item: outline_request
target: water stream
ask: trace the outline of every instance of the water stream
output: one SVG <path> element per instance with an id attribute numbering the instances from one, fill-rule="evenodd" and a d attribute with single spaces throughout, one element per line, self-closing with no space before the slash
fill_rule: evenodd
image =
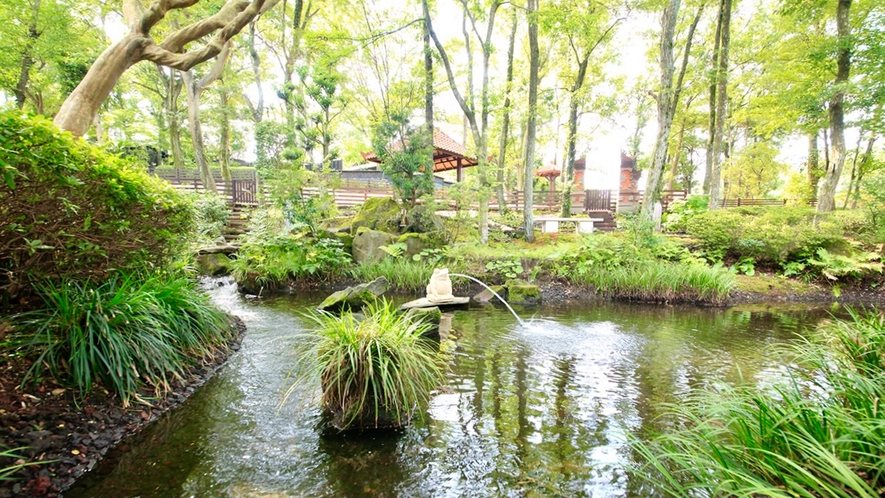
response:
<path id="1" fill-rule="evenodd" d="M 476 278 L 468 275 L 462 274 L 452 273 L 448 275 L 451 277 L 461 277 L 466 278 L 475 282 L 479 284 L 493 294 L 499 301 L 505 305 L 507 309 L 511 312 L 520 325 L 525 325 L 525 323 L 513 309 L 509 303 L 496 292 L 483 282 Z"/>
<path id="2" fill-rule="evenodd" d="M 550 496 L 651 497 L 655 492 L 625 470 L 636 459 L 626 440 L 650 430 L 665 430 L 669 421 L 659 418 L 663 403 L 677 402 L 690 390 L 745 378 L 760 381 L 783 375 L 782 367 L 769 353 L 771 347 L 808 333 L 828 313 L 826 309 L 755 307 L 724 309 L 596 303 L 585 308 L 542 306 L 524 327 L 516 314 L 492 307 L 454 312 L 450 336 L 447 384 L 434 397 L 424 420 L 400 432 L 329 437 L 323 433 L 315 391 L 296 391 L 284 405 L 279 402 L 289 385 L 299 337 L 310 331 L 298 313 L 316 306 L 325 295 L 284 296 L 252 301 L 239 296 L 231 283 L 209 291 L 218 305 L 240 316 L 249 328 L 240 350 L 182 406 L 170 412 L 123 445 L 64 496 L 75 497 L 195 496 L 200 497 L 331 497 L 392 496 L 415 497 Z"/>

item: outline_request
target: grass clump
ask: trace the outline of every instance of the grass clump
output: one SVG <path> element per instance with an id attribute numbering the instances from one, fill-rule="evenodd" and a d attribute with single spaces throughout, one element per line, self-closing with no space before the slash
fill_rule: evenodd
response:
<path id="1" fill-rule="evenodd" d="M 141 387 L 150 386 L 159 394 L 169 389 L 169 380 L 182 374 L 188 366 L 212 355 L 224 347 L 231 336 L 231 329 L 222 313 L 184 277 L 164 275 L 115 274 L 103 282 L 87 281 L 45 282 L 36 286 L 44 305 L 39 309 L 16 316 L 16 328 L 25 352 L 37 357 L 27 376 L 38 380 L 45 372 L 63 384 L 71 385 L 82 395 L 88 394 L 97 384 L 117 394 L 125 407 L 133 399 L 137 400 Z"/>
<path id="2" fill-rule="evenodd" d="M 586 273 L 581 280 L 593 286 L 602 295 L 610 298 L 648 302 L 686 302 L 697 301 L 712 304 L 724 303 L 734 286 L 735 280 L 733 274 L 721 268 L 689 263 L 648 260 L 639 265 L 620 266 Z"/>
<path id="3" fill-rule="evenodd" d="M 364 318 L 347 311 L 338 316 L 322 311 L 308 316 L 316 327 L 299 359 L 307 366 L 302 372 L 302 380 L 318 380 L 321 387 L 321 403 L 324 409 L 333 416 L 335 426 L 342 430 L 353 428 L 374 428 L 403 425 L 409 421 L 416 409 L 427 404 L 431 391 L 444 381 L 442 361 L 433 343 L 423 336 L 432 325 L 400 313 L 388 301 L 379 301 L 366 307 Z"/>
<path id="4" fill-rule="evenodd" d="M 394 289 L 399 291 L 418 292 L 423 292 L 432 275 L 435 265 L 427 261 L 415 261 L 401 257 L 396 258 L 388 257 L 376 263 L 357 265 L 351 272 L 352 276 L 359 281 L 371 281 L 381 276 L 385 277 Z"/>
<path id="5" fill-rule="evenodd" d="M 822 326 L 824 342 L 803 341 L 782 353 L 789 368 L 789 376 L 768 389 L 750 385 L 723 388 L 716 392 L 696 394 L 688 401 L 672 407 L 669 415 L 677 418 L 683 428 L 668 434 L 655 435 L 649 442 L 635 442 L 634 447 L 645 463 L 634 470 L 671 496 L 877 497 L 885 493 L 885 412 L 880 404 L 885 397 L 885 316 L 878 312 L 862 313 L 852 312 L 849 321 L 838 321 Z"/>

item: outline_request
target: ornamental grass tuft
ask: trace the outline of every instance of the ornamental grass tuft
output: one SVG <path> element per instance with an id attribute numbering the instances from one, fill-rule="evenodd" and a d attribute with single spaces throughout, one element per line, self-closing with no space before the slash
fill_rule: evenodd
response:
<path id="1" fill-rule="evenodd" d="M 104 282 L 45 282 L 35 286 L 45 305 L 40 309 L 17 316 L 16 326 L 25 352 L 37 356 L 27 378 L 38 378 L 45 372 L 61 382 L 72 386 L 85 396 L 98 384 L 117 394 L 126 407 L 144 386 L 153 387 L 157 395 L 169 389 L 169 379 L 181 375 L 188 366 L 205 359 L 223 348 L 231 337 L 231 328 L 223 314 L 184 277 L 161 275 L 116 274 Z"/>
<path id="2" fill-rule="evenodd" d="M 317 328 L 301 352 L 299 360 L 304 366 L 301 371 L 300 382 L 290 388 L 290 394 L 297 385 L 306 381 L 319 381 L 322 407 L 334 418 L 333 423 L 339 430 L 395 427 L 407 424 L 419 408 L 426 406 L 432 390 L 437 389 L 444 380 L 442 360 L 435 344 L 423 335 L 433 326 L 397 311 L 391 303 L 381 300 L 367 306 L 363 317 L 347 311 L 338 316 L 321 311 L 308 316 Z"/>
<path id="3" fill-rule="evenodd" d="M 847 497 L 876 498 L 885 495 L 885 411 L 882 406 L 885 389 L 885 316 L 878 312 L 860 313 L 852 311 L 850 320 L 832 322 L 821 327 L 825 341 L 801 341 L 782 353 L 789 368 L 789 376 L 771 388 L 743 385 L 695 395 L 687 402 L 671 408 L 669 415 L 680 421 L 682 429 L 652 437 L 650 441 L 635 441 L 632 446 L 645 462 L 633 470 L 670 496 L 826 497 Z"/>

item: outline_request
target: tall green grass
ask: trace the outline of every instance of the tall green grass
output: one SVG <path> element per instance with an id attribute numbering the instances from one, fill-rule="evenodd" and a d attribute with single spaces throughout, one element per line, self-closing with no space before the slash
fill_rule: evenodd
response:
<path id="1" fill-rule="evenodd" d="M 231 329 L 223 314 L 184 277 L 157 275 L 118 274 L 103 282 L 44 282 L 36 287 L 43 300 L 42 309 L 18 315 L 15 327 L 23 338 L 23 349 L 37 356 L 27 378 L 38 377 L 47 373 L 61 382 L 72 385 L 82 395 L 88 394 L 97 383 L 117 394 L 126 406 L 143 386 L 152 386 L 157 394 L 168 389 L 170 379 L 181 375 L 187 367 L 210 356 L 225 346 L 231 335 Z"/>
<path id="2" fill-rule="evenodd" d="M 609 298 L 642 301 L 667 302 L 699 302 L 717 304 L 724 302 L 735 285 L 734 275 L 723 269 L 690 262 L 672 262 L 657 260 L 644 260 L 642 264 L 608 267 L 600 265 L 590 269 L 581 275 L 569 274 L 568 278 L 580 283 L 592 285 L 598 293 Z"/>
<path id="3" fill-rule="evenodd" d="M 321 404 L 335 419 L 335 424 L 339 429 L 358 428 L 374 428 L 407 423 L 416 408 L 425 406 L 430 399 L 430 392 L 444 381 L 442 361 L 433 343 L 423 336 L 431 325 L 398 312 L 390 302 L 379 301 L 366 307 L 364 319 L 349 312 L 338 315 L 320 312 L 308 316 L 316 327 L 316 333 L 309 338 L 298 360 L 303 365 L 300 382 L 294 385 L 290 392 L 300 383 L 318 379 L 321 387 Z"/>
<path id="4" fill-rule="evenodd" d="M 834 322 L 822 327 L 827 342 L 803 341 L 782 353 L 791 375 L 770 389 L 744 385 L 696 395 L 686 402 L 672 408 L 670 415 L 678 418 L 683 428 L 671 433 L 658 435 L 647 442 L 635 442 L 633 447 L 646 463 L 635 470 L 671 496 L 824 497 L 849 497 L 876 498 L 885 495 L 885 384 L 885 317 L 879 313 L 860 314 L 852 312 L 851 320 Z"/>
<path id="5" fill-rule="evenodd" d="M 434 264 L 427 261 L 415 261 L 404 258 L 386 258 L 374 264 L 361 264 L 351 270 L 351 276 L 360 281 L 370 281 L 383 275 L 395 290 L 407 292 L 424 292 L 436 267 L 448 267 L 452 273 L 460 272 L 457 267 L 464 266 L 453 262 L 446 263 L 438 262 Z"/>

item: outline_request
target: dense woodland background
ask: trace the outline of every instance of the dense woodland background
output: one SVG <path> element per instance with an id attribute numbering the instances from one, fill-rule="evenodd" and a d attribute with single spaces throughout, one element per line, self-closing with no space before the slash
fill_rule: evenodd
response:
<path id="1" fill-rule="evenodd" d="M 604 136 L 629 136 L 620 147 L 646 170 L 652 197 L 663 188 L 689 189 L 711 195 L 711 199 L 772 196 L 819 203 L 819 211 L 857 204 L 860 187 L 881 169 L 885 92 L 885 6 L 877 0 L 779 0 L 766 2 L 533 0 L 512 2 L 467 0 L 424 2 L 284 0 L 165 0 L 149 4 L 135 1 L 8 0 L 0 8 L 0 87 L 5 105 L 55 117 L 56 124 L 92 141 L 124 148 L 155 147 L 174 168 L 231 168 L 234 158 L 250 160 L 260 170 L 284 170 L 343 158 L 345 165 L 359 164 L 382 122 L 414 127 L 428 121 L 455 133 L 483 162 L 469 174 L 480 192 L 531 186 L 532 172 L 551 151 L 567 174 L 576 158 L 590 152 L 589 167 L 615 171 L 616 165 L 595 164 L 589 143 Z M 808 146 L 785 163 L 781 150 L 801 139 Z"/>

